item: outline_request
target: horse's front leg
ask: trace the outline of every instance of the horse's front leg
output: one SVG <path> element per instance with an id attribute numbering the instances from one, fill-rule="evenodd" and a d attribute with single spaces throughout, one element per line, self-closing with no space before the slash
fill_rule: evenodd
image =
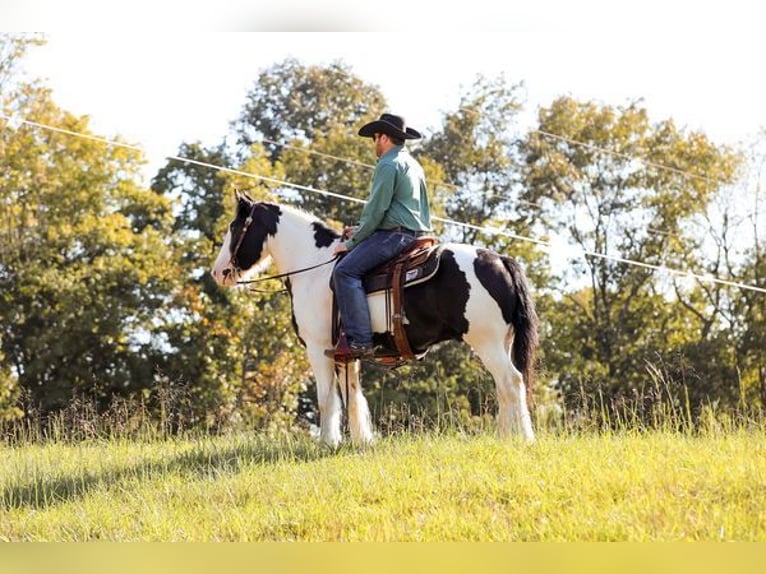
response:
<path id="1" fill-rule="evenodd" d="M 317 390 L 317 396 L 320 418 L 320 441 L 331 447 L 335 447 L 341 443 L 341 421 L 342 407 L 335 383 L 334 361 L 324 355 L 324 346 L 308 346 L 307 353 L 316 380 Z"/>
<path id="2" fill-rule="evenodd" d="M 349 421 L 349 429 L 352 441 L 357 444 L 368 444 L 374 441 L 370 414 L 368 404 L 363 394 L 361 386 L 361 368 L 359 360 L 344 364 L 337 364 L 336 369 L 341 394 L 345 397 Z"/>

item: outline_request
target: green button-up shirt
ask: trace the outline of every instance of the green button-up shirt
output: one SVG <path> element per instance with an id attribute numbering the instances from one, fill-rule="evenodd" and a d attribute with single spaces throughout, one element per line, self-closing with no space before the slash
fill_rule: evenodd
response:
<path id="1" fill-rule="evenodd" d="M 390 229 L 401 227 L 416 231 L 431 231 L 431 222 L 425 177 L 422 167 L 410 154 L 404 146 L 396 146 L 379 158 L 372 179 L 370 196 L 362 212 L 357 229 L 351 239 L 345 242 L 346 248 L 351 249 L 378 229 Z"/>

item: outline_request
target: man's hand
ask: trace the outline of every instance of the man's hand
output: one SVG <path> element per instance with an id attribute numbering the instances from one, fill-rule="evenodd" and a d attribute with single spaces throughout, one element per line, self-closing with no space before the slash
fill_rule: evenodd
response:
<path id="1" fill-rule="evenodd" d="M 346 243 L 340 242 L 335 248 L 333 252 L 333 255 L 338 255 L 340 254 L 348 251 L 348 249 L 345 244 Z"/>

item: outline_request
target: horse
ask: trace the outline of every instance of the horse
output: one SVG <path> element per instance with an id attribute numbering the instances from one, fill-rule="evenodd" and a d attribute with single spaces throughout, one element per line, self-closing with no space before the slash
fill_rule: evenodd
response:
<path id="1" fill-rule="evenodd" d="M 273 261 L 280 277 L 287 277 L 285 282 L 291 299 L 293 326 L 305 350 L 315 378 L 320 419 L 319 440 L 333 448 L 341 442 L 341 399 L 346 405 L 350 438 L 353 443 L 371 443 L 374 439 L 369 408 L 360 384 L 361 361 L 353 361 L 343 368 L 324 352 L 333 346 L 333 295 L 331 287 L 333 248 L 341 240 L 341 234 L 317 217 L 300 209 L 279 203 L 255 201 L 245 194 L 236 193 L 236 217 L 230 222 L 221 248 L 210 272 L 219 286 L 234 287 L 263 272 Z M 404 293 L 405 331 L 412 348 L 423 352 L 436 343 L 448 340 L 462 341 L 470 345 L 494 378 L 498 407 L 497 418 L 499 433 L 502 437 L 519 436 L 531 442 L 534 436 L 526 394 L 533 384 L 535 350 L 538 342 L 536 311 L 524 271 L 515 260 L 487 249 L 456 243 L 446 243 L 442 245 L 438 270 L 431 280 L 406 288 Z M 389 304 L 387 291 L 368 296 L 371 319 L 376 339 L 387 331 L 386 309 Z"/>

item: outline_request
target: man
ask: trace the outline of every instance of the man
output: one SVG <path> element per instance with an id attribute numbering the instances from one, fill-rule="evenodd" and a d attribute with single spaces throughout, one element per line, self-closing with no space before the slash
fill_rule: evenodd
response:
<path id="1" fill-rule="evenodd" d="M 361 215 L 358 226 L 345 230 L 352 235 L 336 247 L 334 254 L 347 253 L 337 264 L 333 272 L 333 279 L 336 297 L 349 349 L 328 350 L 327 354 L 341 360 L 361 358 L 368 359 L 374 356 L 371 321 L 365 292 L 362 283 L 362 277 L 373 268 L 397 256 L 419 236 L 431 231 L 430 212 L 423 169 L 403 145 L 405 141 L 421 138 L 420 132 L 406 126 L 403 117 L 385 113 L 377 120 L 363 125 L 357 135 L 372 138 L 378 160 L 372 179 L 370 195 Z"/>

